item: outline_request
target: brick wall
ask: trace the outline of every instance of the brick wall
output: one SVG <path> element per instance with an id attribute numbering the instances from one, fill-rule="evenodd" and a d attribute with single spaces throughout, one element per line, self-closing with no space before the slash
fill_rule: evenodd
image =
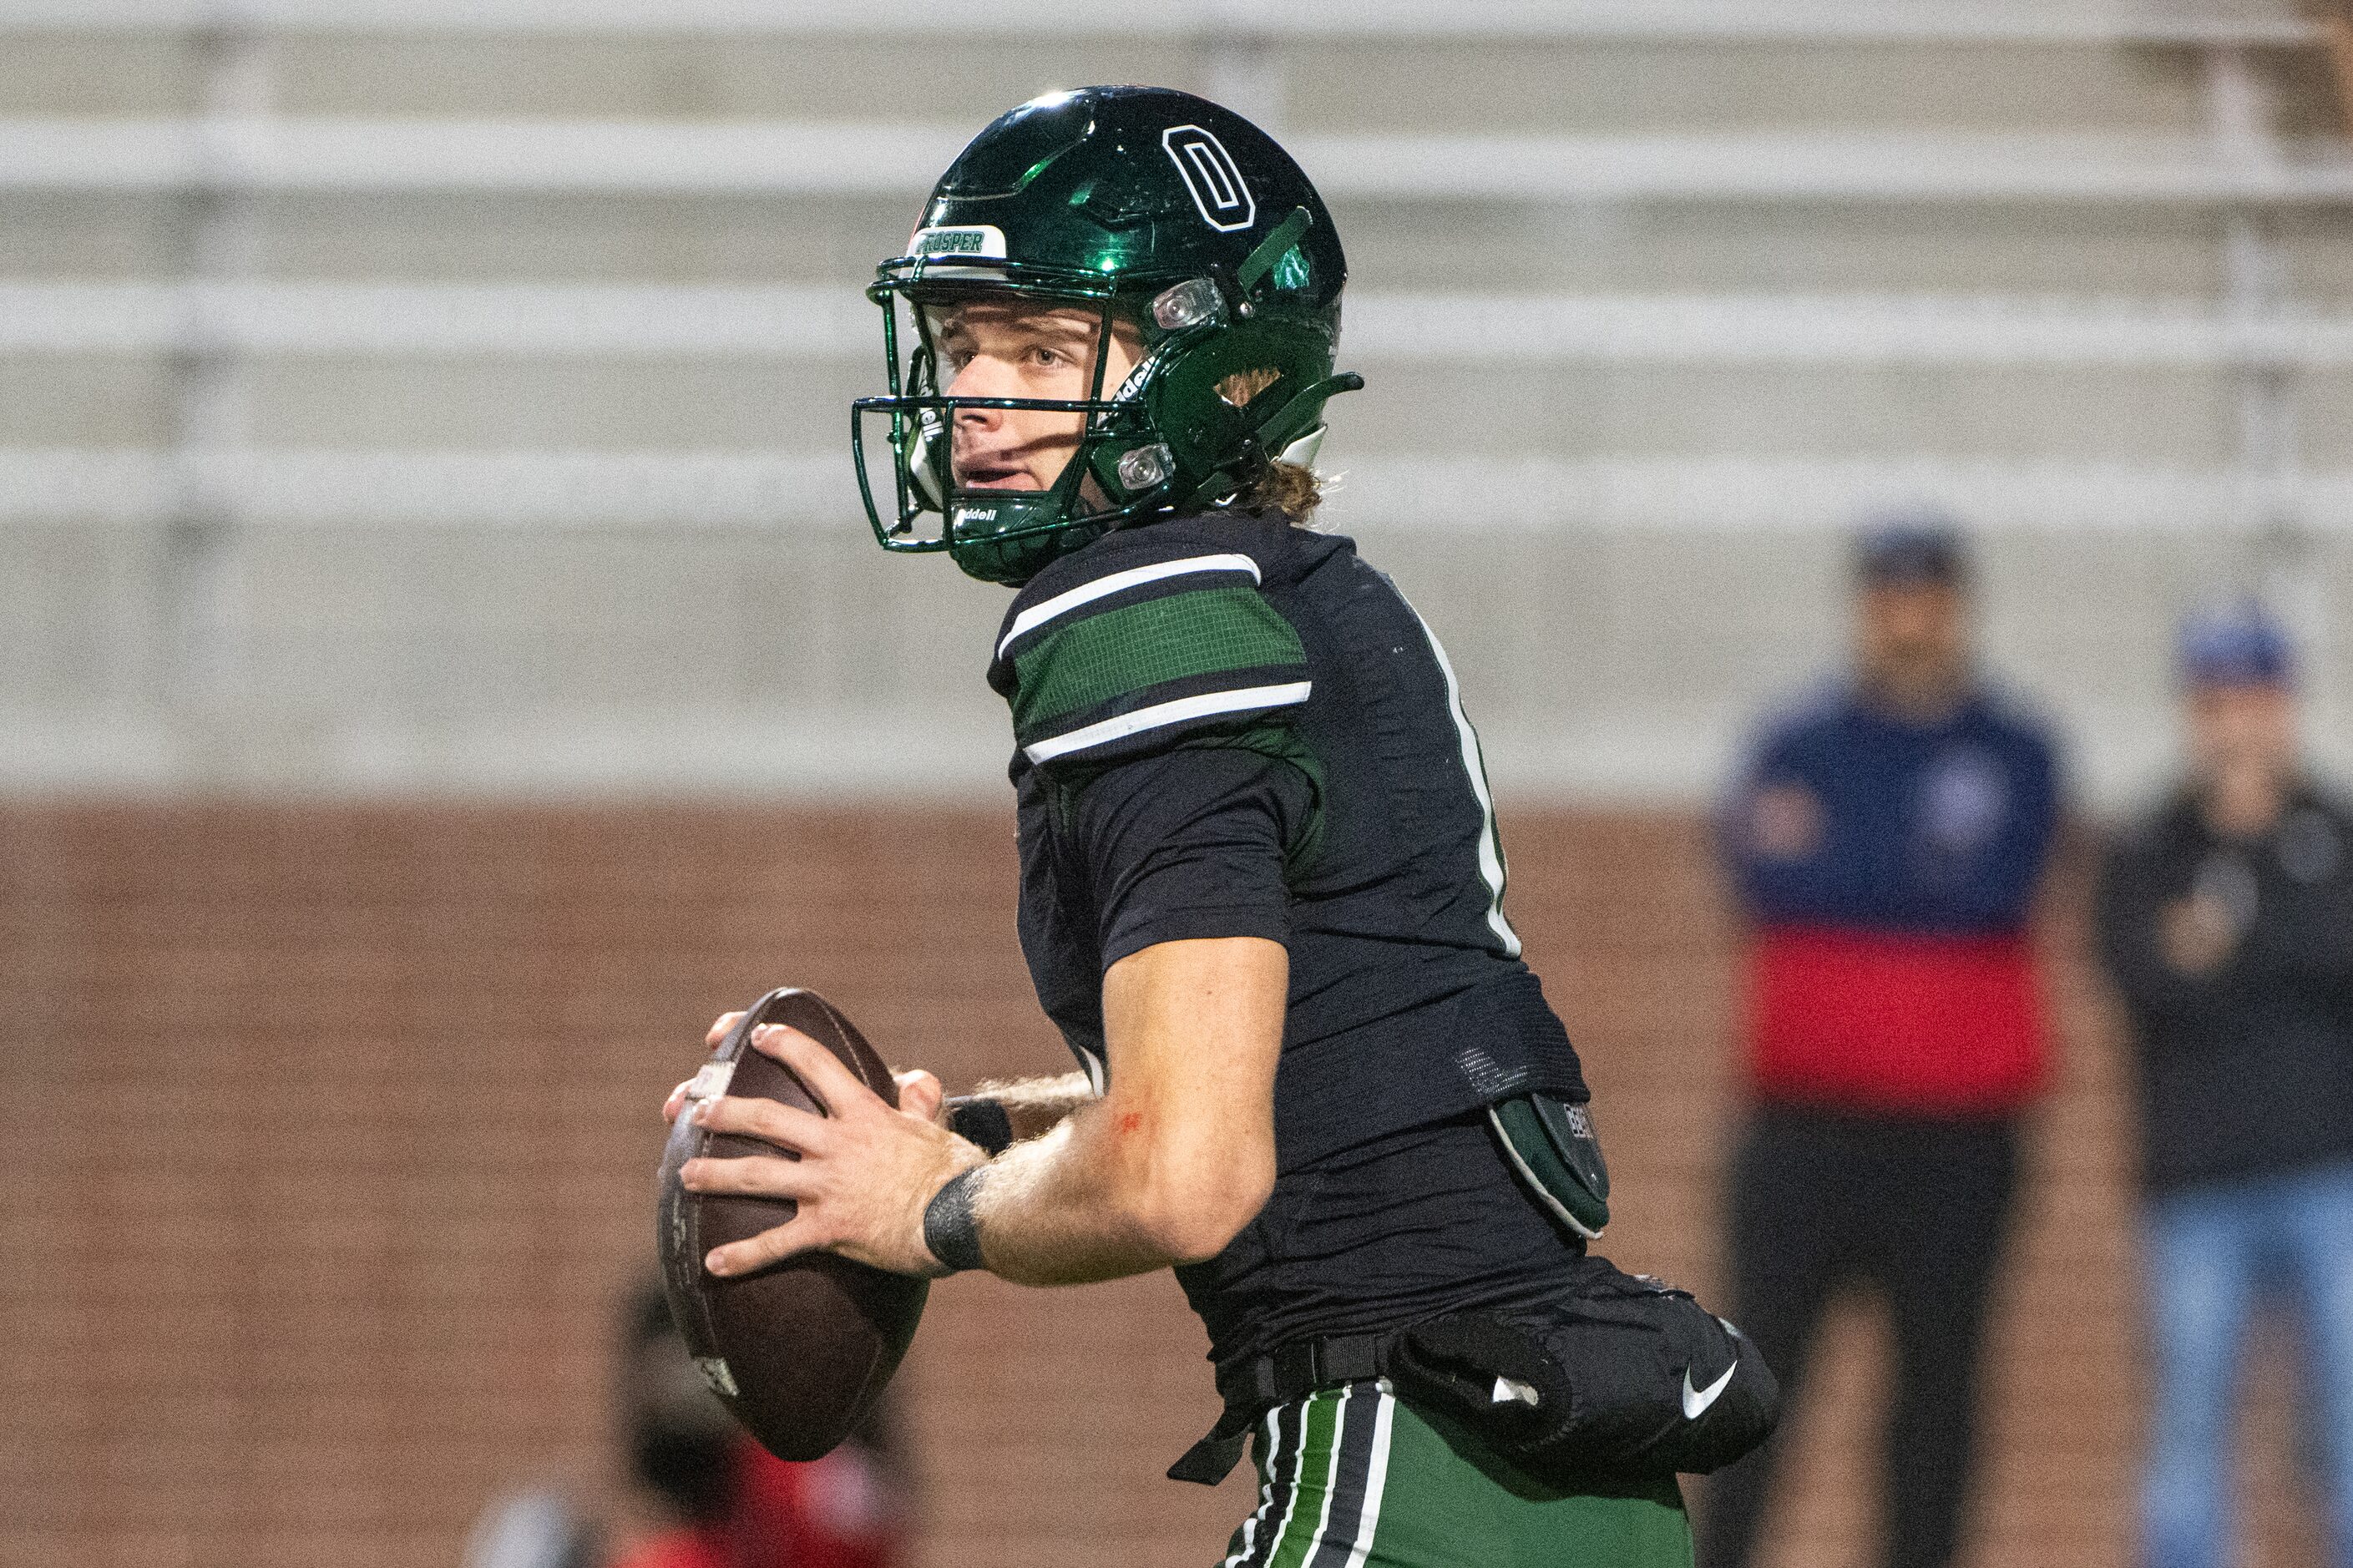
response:
<path id="1" fill-rule="evenodd" d="M 0 1556 L 6 1568 L 445 1568 L 487 1498 L 536 1481 L 615 1507 L 605 1386 L 615 1301 L 648 1261 L 659 1094 L 694 1062 L 709 1015 L 786 978 L 830 994 L 896 1058 L 935 1066 L 950 1081 L 1064 1065 L 1028 995 L 1012 932 L 1010 826 L 1001 813 L 214 806 L 14 807 L 0 813 L 0 1068 L 8 1107 L 0 1165 Z M 1213 1414 L 1199 1332 L 1166 1277 L 1053 1293 L 962 1279 L 941 1286 L 902 1378 L 923 1486 L 923 1564 L 1206 1564 L 1245 1505 L 1238 1481 L 1213 1494 L 1158 1476 Z M 1515 916 L 1588 1059 L 1621 1194 L 1609 1247 L 1620 1262 L 1713 1287 L 1715 1166 L 1726 1135 L 1727 928 L 1696 823 L 1666 816 L 1508 814 Z M 2065 881 L 2051 929 L 2068 1046 L 1995 1342 L 1989 1487 L 1974 1564 L 2122 1568 L 2141 1388 L 2123 1171 L 2127 1128 L 2110 1023 L 2082 970 Z M 1873 1323 L 1853 1317 L 1804 1416 L 1778 1568 L 1863 1562 L 1868 1418 L 1882 1352 Z M 2261 1568 L 2312 1560 L 2289 1482 L 2274 1363 L 2250 1427 Z"/>

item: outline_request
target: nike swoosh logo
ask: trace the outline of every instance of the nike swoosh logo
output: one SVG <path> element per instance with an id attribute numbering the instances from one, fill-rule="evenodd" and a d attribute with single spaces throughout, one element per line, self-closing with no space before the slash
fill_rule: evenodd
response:
<path id="1" fill-rule="evenodd" d="M 1686 1418 L 1695 1420 L 1711 1407 L 1728 1384 L 1737 1367 L 1737 1355 L 1723 1374 L 1704 1389 L 1695 1389 L 1692 1382 L 1691 1370 L 1687 1367 L 1682 1388 L 1682 1408 Z"/>

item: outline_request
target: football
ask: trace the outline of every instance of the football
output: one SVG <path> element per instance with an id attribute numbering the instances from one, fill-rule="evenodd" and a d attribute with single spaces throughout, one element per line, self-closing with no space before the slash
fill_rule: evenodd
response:
<path id="1" fill-rule="evenodd" d="M 692 1122 L 695 1103 L 719 1095 L 767 1099 L 823 1114 L 824 1109 L 786 1066 L 751 1047 L 751 1031 L 763 1023 L 789 1026 L 818 1041 L 875 1092 L 896 1106 L 897 1088 L 885 1064 L 842 1014 L 813 992 L 789 987 L 772 991 L 749 1008 L 703 1067 L 670 1133 L 659 1173 L 658 1240 L 670 1310 L 706 1383 L 756 1439 L 779 1458 L 807 1461 L 828 1453 L 859 1424 L 896 1369 L 915 1331 L 926 1298 L 928 1281 L 889 1273 L 827 1253 L 807 1253 L 749 1276 L 716 1279 L 702 1266 L 709 1250 L 784 1224 L 797 1210 L 791 1201 L 688 1192 L 679 1173 L 689 1159 L 779 1153 L 773 1146 L 744 1136 L 709 1132 Z"/>

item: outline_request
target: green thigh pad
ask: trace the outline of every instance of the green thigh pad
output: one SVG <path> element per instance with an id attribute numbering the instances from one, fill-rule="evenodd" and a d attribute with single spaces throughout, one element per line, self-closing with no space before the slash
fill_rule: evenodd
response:
<path id="1" fill-rule="evenodd" d="M 1261 1483 L 1258 1508 L 1233 1537 L 1222 1568 L 1691 1568 L 1694 1551 L 1678 1487 L 1672 1478 L 1598 1490 L 1567 1490 L 1531 1479 L 1489 1454 L 1474 1436 L 1440 1416 L 1426 1416 L 1398 1399 L 1383 1380 L 1324 1390 L 1261 1417 L 1254 1454 Z"/>

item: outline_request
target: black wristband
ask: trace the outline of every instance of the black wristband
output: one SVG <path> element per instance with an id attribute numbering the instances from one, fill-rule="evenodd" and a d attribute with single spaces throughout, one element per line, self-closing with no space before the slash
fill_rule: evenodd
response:
<path id="1" fill-rule="evenodd" d="M 974 1187 L 987 1166 L 975 1165 L 948 1181 L 929 1202 L 923 1218 L 923 1238 L 928 1250 L 951 1273 L 985 1268 L 973 1206 Z"/>
<path id="2" fill-rule="evenodd" d="M 946 1102 L 948 1131 L 985 1150 L 992 1158 L 1008 1149 L 1014 1141 L 1008 1112 L 1000 1101 L 985 1096 L 952 1096 Z"/>

